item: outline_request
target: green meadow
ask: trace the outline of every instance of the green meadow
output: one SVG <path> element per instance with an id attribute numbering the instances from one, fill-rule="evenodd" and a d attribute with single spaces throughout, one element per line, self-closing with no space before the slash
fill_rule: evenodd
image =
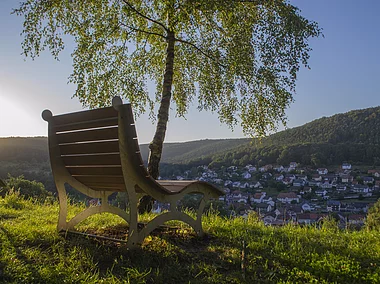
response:
<path id="1" fill-rule="evenodd" d="M 166 227 L 152 233 L 137 250 L 127 250 L 125 244 L 70 234 L 65 236 L 57 233 L 56 224 L 58 213 L 58 203 L 54 201 L 42 203 L 32 199 L 24 199 L 16 192 L 0 198 L 0 283 L 7 283 L 380 283 L 380 244 L 379 231 L 371 230 L 352 231 L 339 229 L 333 221 L 326 221 L 318 226 L 306 226 L 288 225 L 284 227 L 267 227 L 252 214 L 247 218 L 222 218 L 214 212 L 208 212 L 204 217 L 205 237 L 198 238 L 191 229 L 180 223 L 171 223 Z M 94 216 L 80 224 L 78 230 L 86 232 L 122 237 L 126 230 L 126 225 L 120 218 L 107 214 Z M 70 210 L 73 215 L 83 208 L 83 204 L 70 204 Z M 143 215 L 141 221 L 146 221 L 154 215 Z"/>

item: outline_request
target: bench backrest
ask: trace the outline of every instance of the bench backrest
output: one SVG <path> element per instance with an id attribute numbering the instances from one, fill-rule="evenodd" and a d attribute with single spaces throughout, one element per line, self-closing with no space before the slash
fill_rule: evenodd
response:
<path id="1" fill-rule="evenodd" d="M 120 191 L 125 190 L 124 182 L 119 150 L 118 119 L 118 112 L 112 107 L 97 109 L 61 115 L 52 116 L 50 111 L 43 112 L 43 118 L 49 122 L 49 147 L 59 147 L 53 152 L 61 157 L 52 157 L 52 164 L 55 159 L 60 158 L 68 172 L 77 180 L 87 186 L 95 190 L 111 190 Z"/>
<path id="2" fill-rule="evenodd" d="M 63 166 L 69 175 L 84 185 L 94 190 L 101 191 L 105 190 L 114 191 L 126 191 L 125 179 L 136 185 L 134 191 L 141 192 L 144 187 L 144 192 L 152 195 L 157 194 L 172 194 L 173 192 L 159 185 L 147 172 L 140 153 L 131 105 L 122 103 L 119 97 L 113 103 L 115 107 L 109 107 L 54 116 L 49 110 L 45 110 L 42 114 L 43 119 L 49 122 L 49 149 L 53 174 L 60 172 L 64 175 L 60 170 Z"/>

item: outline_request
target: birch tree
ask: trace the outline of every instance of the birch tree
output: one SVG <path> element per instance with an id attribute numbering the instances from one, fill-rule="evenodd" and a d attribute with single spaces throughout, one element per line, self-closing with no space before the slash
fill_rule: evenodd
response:
<path id="1" fill-rule="evenodd" d="M 262 136 L 277 129 L 279 123 L 286 123 L 285 110 L 293 100 L 298 70 L 303 65 L 307 67 L 310 51 L 309 38 L 320 36 L 321 31 L 316 22 L 303 18 L 299 9 L 285 0 L 181 0 L 25 0 L 13 12 L 24 17 L 22 49 L 26 57 L 36 58 L 43 50 L 49 50 L 56 59 L 65 47 L 65 41 L 70 35 L 76 44 L 72 53 L 73 69 L 68 81 L 77 86 L 75 94 L 84 106 L 92 108 L 109 105 L 113 96 L 119 95 L 129 100 L 137 114 L 149 110 L 156 124 L 156 130 L 149 148 L 148 172 L 154 178 L 159 177 L 159 166 L 171 105 L 178 117 L 185 116 L 191 104 L 196 104 L 199 110 L 211 111 L 217 114 L 221 122 L 233 127 L 240 124 L 245 134 L 251 136 Z M 147 85 L 150 81 L 156 85 L 155 94 L 149 94 Z"/>

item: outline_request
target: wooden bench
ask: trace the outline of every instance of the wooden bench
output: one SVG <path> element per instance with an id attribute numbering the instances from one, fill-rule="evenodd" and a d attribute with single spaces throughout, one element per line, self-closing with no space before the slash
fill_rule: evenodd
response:
<path id="1" fill-rule="evenodd" d="M 151 231 L 169 220 L 179 220 L 187 223 L 195 230 L 198 235 L 203 235 L 201 219 L 205 204 L 211 198 L 216 198 L 224 194 L 221 190 L 208 183 L 199 181 L 187 181 L 155 180 L 147 172 L 141 156 L 135 128 L 131 104 L 123 104 L 119 97 L 115 97 L 112 102 L 113 106 L 109 107 L 53 116 L 50 110 L 43 111 L 42 116 L 44 120 L 48 122 L 48 133 L 50 160 L 53 174 L 58 193 L 60 207 L 58 225 L 58 231 L 75 231 L 74 228 L 77 224 L 90 216 L 98 213 L 107 212 L 115 214 L 127 221 L 129 225 L 127 243 L 128 247 L 133 247 L 142 243 L 145 237 L 149 235 Z M 157 216 L 142 228 L 138 227 L 138 205 L 139 195 L 149 195 L 158 201 L 170 204 L 170 210 Z M 87 196 L 101 199 L 100 205 L 90 206 L 70 220 L 67 220 L 67 196 L 65 188 L 66 183 L 70 185 Z M 195 219 L 177 208 L 178 201 L 188 193 L 203 194 Z M 113 193 L 127 191 L 129 202 L 129 209 L 125 211 L 109 204 L 108 197 Z"/>

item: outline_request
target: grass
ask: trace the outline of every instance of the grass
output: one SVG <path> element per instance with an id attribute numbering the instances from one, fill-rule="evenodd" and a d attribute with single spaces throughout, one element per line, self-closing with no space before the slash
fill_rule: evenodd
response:
<path id="1" fill-rule="evenodd" d="M 147 238 L 141 248 L 130 251 L 122 244 L 91 239 L 80 236 L 69 236 L 65 238 L 56 232 L 56 221 L 58 214 L 58 203 L 40 204 L 32 200 L 23 200 L 16 192 L 0 199 L 0 282 L 5 283 L 380 283 L 380 240 L 378 231 L 341 231 L 331 222 L 326 222 L 319 228 L 290 225 L 280 228 L 266 227 L 252 215 L 246 220 L 241 218 L 231 219 L 222 218 L 214 214 L 207 214 L 204 218 L 204 226 L 207 236 L 203 238 L 196 237 L 190 229 L 183 225 L 179 226 L 177 230 L 166 230 L 155 232 Z M 121 219 L 108 214 L 96 215 L 81 224 L 80 229 L 94 232 L 109 233 L 121 233 L 125 231 L 125 226 Z M 71 205 L 71 212 L 80 211 L 82 205 Z M 143 219 L 152 218 L 150 214 Z"/>

